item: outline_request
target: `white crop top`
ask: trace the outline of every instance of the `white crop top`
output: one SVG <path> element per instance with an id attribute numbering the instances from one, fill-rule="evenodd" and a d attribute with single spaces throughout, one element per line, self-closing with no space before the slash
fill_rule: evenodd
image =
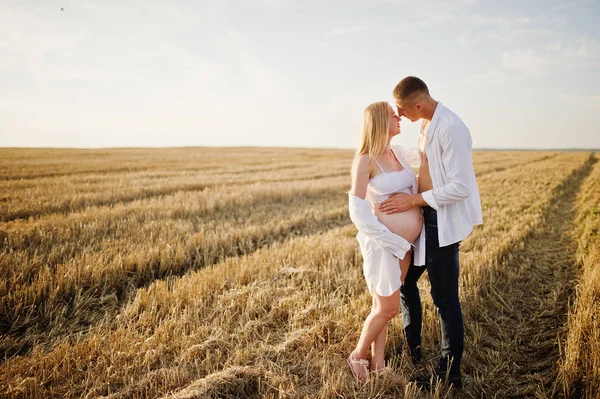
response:
<path id="1" fill-rule="evenodd" d="M 382 173 L 369 179 L 368 191 L 374 203 L 379 203 L 389 198 L 390 194 L 401 192 L 408 194 L 412 194 L 412 175 L 405 169 L 399 171 L 385 172 L 378 162 L 375 161 Z"/>

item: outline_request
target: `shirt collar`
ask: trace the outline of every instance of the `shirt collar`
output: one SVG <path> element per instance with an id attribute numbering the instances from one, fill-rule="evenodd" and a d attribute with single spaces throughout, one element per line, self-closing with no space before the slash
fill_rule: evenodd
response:
<path id="1" fill-rule="evenodd" d="M 427 129 L 427 136 L 430 137 L 432 136 L 435 130 L 435 128 L 439 121 L 439 119 L 444 107 L 442 103 L 438 101 L 437 105 L 432 118 Z"/>

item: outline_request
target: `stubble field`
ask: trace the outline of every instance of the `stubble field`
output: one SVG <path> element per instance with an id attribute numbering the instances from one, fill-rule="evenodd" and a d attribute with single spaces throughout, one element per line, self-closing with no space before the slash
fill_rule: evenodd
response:
<path id="1" fill-rule="evenodd" d="M 386 380 L 373 379 L 365 385 L 354 383 L 344 360 L 357 341 L 363 321 L 371 307 L 362 272 L 362 261 L 346 204 L 352 151 L 341 150 L 241 148 L 185 148 L 175 149 L 58 150 L 42 149 L 0 149 L 0 396 L 10 398 L 259 398 L 483 397 L 512 398 L 597 397 L 600 387 L 600 174 L 599 154 L 588 152 L 474 152 L 474 163 L 482 198 L 484 221 L 461 246 L 460 293 L 465 321 L 464 387 L 460 392 L 441 386 L 421 392 L 412 384 L 401 390 Z M 425 276 L 419 282 L 424 303 L 423 338 L 425 360 L 421 366 L 412 366 L 402 345 L 401 316 L 391 322 L 387 356 L 395 370 L 408 376 L 423 373 L 436 360 L 439 347 L 439 325 Z"/>

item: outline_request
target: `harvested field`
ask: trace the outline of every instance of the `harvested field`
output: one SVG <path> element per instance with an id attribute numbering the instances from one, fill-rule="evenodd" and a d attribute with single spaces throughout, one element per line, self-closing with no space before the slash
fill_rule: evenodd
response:
<path id="1" fill-rule="evenodd" d="M 241 148 L 182 148 L 92 150 L 0 149 L 0 396 L 14 398 L 157 398 L 264 397 L 283 398 L 396 398 L 514 398 L 595 397 L 600 388 L 600 316 L 597 306 L 600 295 L 600 155 L 591 152 L 475 151 L 474 162 L 482 197 L 484 221 L 462 245 L 460 292 L 465 320 L 464 388 L 459 391 L 440 386 L 427 393 L 410 384 L 404 392 L 381 379 L 361 386 L 354 383 L 344 361 L 359 336 L 361 325 L 371 307 L 362 272 L 362 260 L 346 205 L 352 150 Z M 438 357 L 439 325 L 426 278 L 422 278 L 424 369 Z M 402 343 L 401 317 L 396 317 L 389 331 L 388 357 L 396 370 L 412 376 L 427 370 L 413 367 L 404 352 L 394 352 Z"/>

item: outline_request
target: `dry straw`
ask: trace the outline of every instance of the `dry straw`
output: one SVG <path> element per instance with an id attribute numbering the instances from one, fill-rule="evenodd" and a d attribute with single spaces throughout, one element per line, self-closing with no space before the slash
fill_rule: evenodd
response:
<path id="1" fill-rule="evenodd" d="M 475 164 L 481 191 L 485 223 L 462 244 L 461 296 L 466 323 L 465 388 L 459 393 L 440 385 L 425 394 L 412 385 L 400 389 L 384 379 L 373 379 L 363 386 L 354 384 L 343 362 L 356 339 L 371 302 L 362 275 L 360 255 L 347 212 L 345 192 L 349 186 L 350 151 L 286 149 L 177 149 L 169 150 L 113 150 L 108 151 L 0 150 L 3 179 L 0 269 L 1 346 L 5 359 L 0 366 L 0 395 L 8 397 L 208 398 L 217 397 L 329 398 L 334 397 L 556 397 L 580 394 L 591 398 L 599 386 L 598 316 L 594 304 L 598 297 L 598 209 L 600 165 L 590 153 L 475 152 Z M 420 287 L 424 305 L 424 346 L 426 362 L 420 368 L 411 365 L 402 347 L 401 318 L 392 321 L 387 355 L 394 369 L 409 376 L 424 372 L 437 353 L 440 338 L 437 318 L 424 277 Z M 35 192 L 40 201 L 26 200 Z"/>

